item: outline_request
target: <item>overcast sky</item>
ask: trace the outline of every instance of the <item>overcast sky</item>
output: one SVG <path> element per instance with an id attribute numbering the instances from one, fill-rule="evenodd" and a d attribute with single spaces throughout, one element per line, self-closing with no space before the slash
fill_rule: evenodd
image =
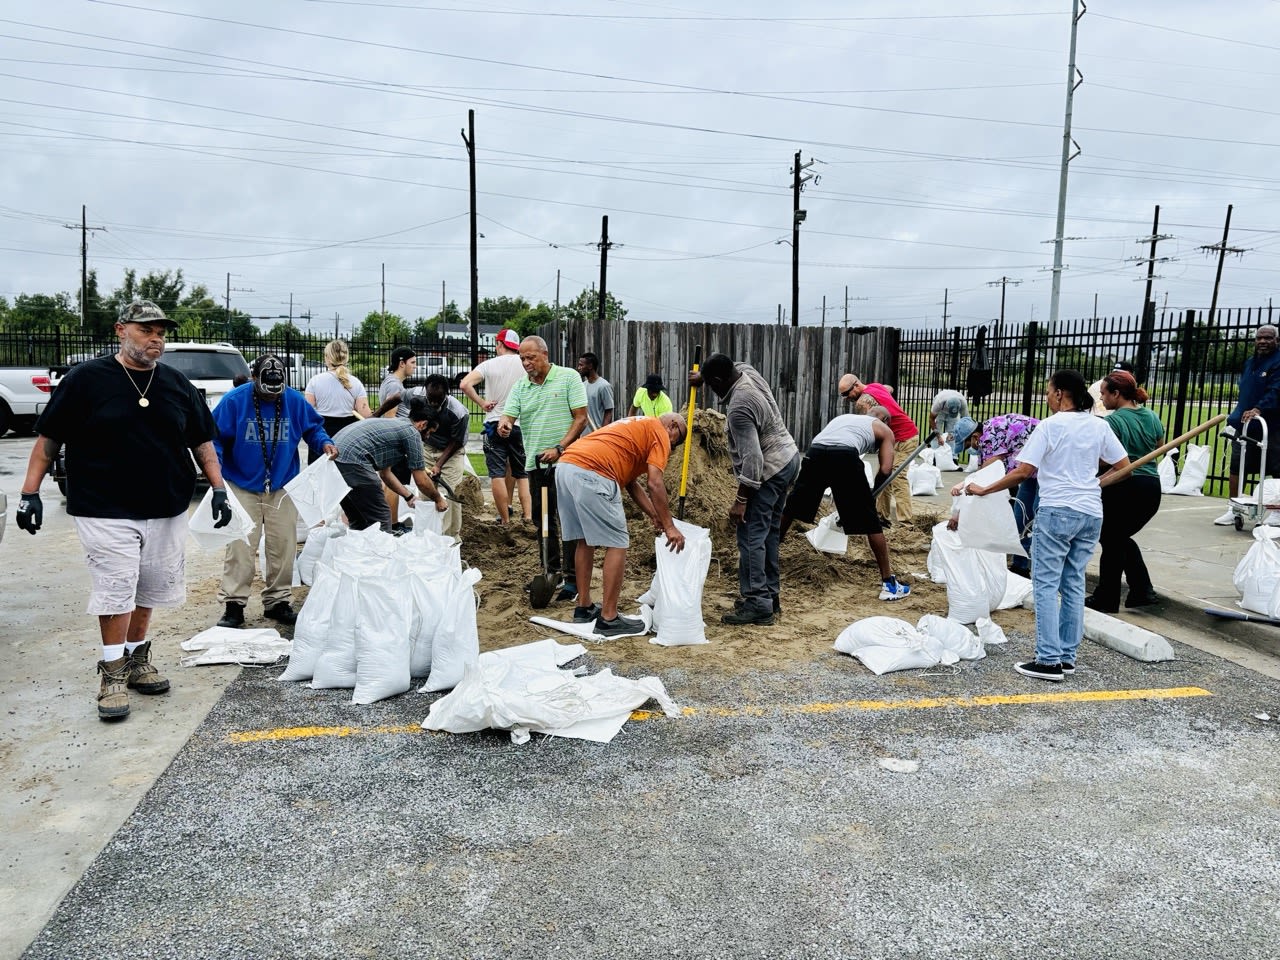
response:
<path id="1" fill-rule="evenodd" d="M 448 299 L 468 305 L 468 166 L 460 131 L 476 110 L 480 295 L 555 300 L 557 270 L 565 302 L 598 279 L 601 215 L 609 215 L 609 286 L 636 320 L 770 322 L 791 302 L 791 171 L 797 149 L 818 176 L 802 194 L 800 319 L 805 325 L 843 322 L 847 288 L 849 320 L 919 328 L 941 323 L 946 289 L 951 323 L 984 323 L 1000 311 L 999 278 L 1008 276 L 1007 319 L 1048 319 L 1070 29 L 1070 0 L 918 2 L 808 0 L 800 6 L 753 0 L 217 0 L 7 0 L 0 9 L 0 296 L 77 289 L 80 206 L 88 205 L 89 261 L 107 292 L 125 269 L 179 269 L 221 297 L 230 271 L 233 306 L 259 316 L 310 310 L 318 329 L 341 313 L 344 328 L 378 307 L 384 263 L 387 309 L 412 320 L 438 311 L 443 281 Z M 1173 308 L 1208 306 L 1217 260 L 1198 248 L 1220 242 L 1227 206 L 1234 203 L 1229 244 L 1247 251 L 1226 260 L 1219 306 L 1266 306 L 1280 276 L 1279 105 L 1280 2 L 1097 1 L 1079 22 L 1073 134 L 1082 152 L 1070 165 L 1060 317 L 1115 316 L 1139 313 L 1152 215 L 1161 206 L 1155 301 Z"/>

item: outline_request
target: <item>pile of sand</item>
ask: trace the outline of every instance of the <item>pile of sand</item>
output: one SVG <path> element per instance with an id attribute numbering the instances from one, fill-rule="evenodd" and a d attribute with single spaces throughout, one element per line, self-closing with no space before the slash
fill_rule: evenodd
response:
<path id="1" fill-rule="evenodd" d="M 932 527 L 939 519 L 931 512 L 924 516 L 917 501 L 915 518 L 886 530 L 894 571 L 913 586 L 910 598 L 892 603 L 879 602 L 880 576 L 865 537 L 851 537 L 847 556 L 817 553 L 802 535 L 807 526 L 796 523 L 780 548 L 782 614 L 773 626 L 733 627 L 719 622 L 738 596 L 736 536 L 727 517 L 737 489 L 728 454 L 723 415 L 711 410 L 698 410 L 691 436 L 683 520 L 710 529 L 714 555 L 704 590 L 703 612 L 711 645 L 668 649 L 652 645 L 644 638 L 627 638 L 598 645 L 592 653 L 627 670 L 653 670 L 674 666 L 713 668 L 724 671 L 783 667 L 830 655 L 835 636 L 849 623 L 868 616 L 891 615 L 913 622 L 925 613 L 946 613 L 945 587 L 931 583 L 925 572 Z M 470 491 L 465 495 L 462 558 L 481 570 L 479 623 L 482 647 L 489 649 L 527 641 L 553 632 L 528 623 L 528 616 L 540 615 L 569 620 L 573 602 L 554 603 L 546 610 L 532 611 L 524 588 L 541 569 L 537 542 L 516 526 L 507 530 L 492 521 L 492 509 Z M 655 569 L 655 528 L 627 495 L 627 514 L 632 538 L 622 593 L 622 611 L 634 612 L 634 600 L 648 588 Z M 677 512 L 684 450 L 676 449 L 664 474 L 673 516 Z M 597 557 L 592 598 L 599 601 L 599 561 Z"/>

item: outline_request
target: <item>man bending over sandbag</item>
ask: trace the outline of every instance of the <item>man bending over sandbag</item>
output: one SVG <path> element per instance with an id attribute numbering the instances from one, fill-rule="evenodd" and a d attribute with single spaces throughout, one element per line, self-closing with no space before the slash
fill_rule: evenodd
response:
<path id="1" fill-rule="evenodd" d="M 678 415 L 667 413 L 657 418 L 643 417 L 626 418 L 606 425 L 577 441 L 561 455 L 556 473 L 559 521 L 564 540 L 576 540 L 575 568 L 578 603 L 572 616 L 575 623 L 595 622 L 595 633 L 612 638 L 644 633 L 642 620 L 619 616 L 617 608 L 630 538 L 620 491 L 625 487 L 642 510 L 666 536 L 669 550 L 682 551 L 685 540 L 670 515 L 663 473 L 672 450 L 684 440 L 687 426 Z M 604 547 L 602 604 L 592 603 L 590 590 L 596 547 Z M 648 493 L 638 480 L 643 473 L 647 476 Z"/>
<path id="2" fill-rule="evenodd" d="M 825 490 L 830 487 L 842 530 L 847 534 L 865 534 L 876 560 L 883 580 L 879 600 L 894 601 L 910 595 L 910 586 L 897 581 L 891 567 L 888 549 L 861 457 L 875 449 L 878 453 L 877 486 L 881 485 L 893 470 L 895 447 L 894 436 L 888 424 L 890 412 L 881 405 L 871 408 L 870 415 L 846 414 L 835 417 L 813 440 L 803 458 L 798 479 L 787 500 L 782 517 L 781 533 L 784 538 L 793 520 L 812 523 Z"/>

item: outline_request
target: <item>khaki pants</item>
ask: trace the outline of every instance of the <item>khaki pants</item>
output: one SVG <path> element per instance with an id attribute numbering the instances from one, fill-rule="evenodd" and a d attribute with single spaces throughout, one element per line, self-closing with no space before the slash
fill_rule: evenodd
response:
<path id="1" fill-rule="evenodd" d="M 912 519 L 913 514 L 910 487 L 905 469 L 894 480 L 890 487 L 880 494 L 876 502 L 876 508 L 879 515 L 892 520 L 896 519 L 891 510 L 891 501 L 896 500 L 897 508 L 896 520 L 900 522 Z M 895 469 L 910 457 L 919 446 L 919 434 L 911 438 L 895 443 L 894 464 Z"/>
<path id="2" fill-rule="evenodd" d="M 261 537 L 265 534 L 266 570 L 262 571 L 263 582 L 262 599 L 265 609 L 282 602 L 290 603 L 294 566 L 297 550 L 297 509 L 282 488 L 269 494 L 249 492 L 227 481 L 226 487 L 238 500 L 255 523 L 255 529 L 249 533 L 249 542 L 233 541 L 226 549 L 222 581 L 218 596 L 219 602 L 246 604 L 254 575 Z"/>
<path id="3" fill-rule="evenodd" d="M 444 465 L 440 475 L 454 491 L 456 495 L 465 475 L 463 459 L 466 455 L 465 450 L 457 450 Z M 448 508 L 443 521 L 443 535 L 459 538 L 462 524 L 461 504 L 445 497 Z M 424 445 L 424 451 L 428 473 L 432 472 L 443 451 Z"/>

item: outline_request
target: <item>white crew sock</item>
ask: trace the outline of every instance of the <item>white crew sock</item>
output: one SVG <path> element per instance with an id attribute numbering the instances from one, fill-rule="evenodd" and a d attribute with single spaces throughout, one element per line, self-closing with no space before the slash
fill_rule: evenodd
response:
<path id="1" fill-rule="evenodd" d="M 140 642 L 126 642 L 124 646 L 126 653 L 130 655 L 146 641 Z"/>
<path id="2" fill-rule="evenodd" d="M 104 662 L 110 663 L 125 657 L 127 653 L 127 644 L 109 645 L 102 645 L 102 658 Z"/>

